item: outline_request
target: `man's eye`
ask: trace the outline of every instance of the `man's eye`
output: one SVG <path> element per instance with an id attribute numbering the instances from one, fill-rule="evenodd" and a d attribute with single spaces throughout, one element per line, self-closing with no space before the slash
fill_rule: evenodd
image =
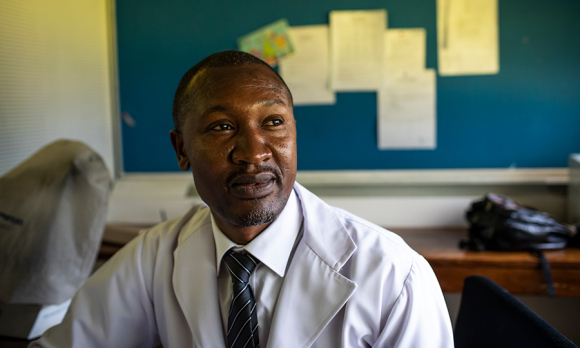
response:
<path id="1" fill-rule="evenodd" d="M 220 124 L 216 126 L 215 126 L 212 128 L 211 129 L 215 131 L 224 131 L 233 129 L 233 127 L 231 125 L 227 124 Z"/>
<path id="2" fill-rule="evenodd" d="M 274 119 L 269 121 L 264 125 L 269 126 L 278 126 L 283 124 L 283 121 L 280 119 Z"/>

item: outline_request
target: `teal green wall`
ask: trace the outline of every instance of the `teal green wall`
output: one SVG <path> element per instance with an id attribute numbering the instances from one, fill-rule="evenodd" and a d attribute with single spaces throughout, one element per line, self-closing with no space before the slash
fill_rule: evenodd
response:
<path id="1" fill-rule="evenodd" d="M 295 107 L 298 131 L 298 165 L 301 170 L 463 168 L 538 167 L 565 167 L 569 153 L 580 152 L 580 1 L 576 0 L 499 0 L 500 74 L 484 76 L 437 77 L 437 150 L 382 151 L 377 149 L 376 122 L 376 95 L 372 93 L 338 93 L 335 106 Z M 328 11 L 386 8 L 390 28 L 423 27 L 427 29 L 427 68 L 437 68 L 435 1 L 407 0 L 363 1 L 359 0 L 201 1 L 191 0 L 183 1 L 117 0 L 117 17 L 121 110 L 130 114 L 136 121 L 136 127 L 122 126 L 124 170 L 128 172 L 178 171 L 177 163 L 167 135 L 172 127 L 171 108 L 174 91 L 183 73 L 204 57 L 217 51 L 236 48 L 235 41 L 238 37 L 280 18 L 287 18 L 291 25 L 328 24 Z"/>

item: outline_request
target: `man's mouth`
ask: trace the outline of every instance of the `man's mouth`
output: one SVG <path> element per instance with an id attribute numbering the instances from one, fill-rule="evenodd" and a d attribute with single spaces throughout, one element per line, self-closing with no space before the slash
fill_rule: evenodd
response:
<path id="1" fill-rule="evenodd" d="M 242 199 L 255 199 L 262 198 L 270 194 L 274 190 L 276 182 L 276 176 L 272 173 L 266 172 L 255 174 L 246 174 L 240 175 L 231 180 L 229 184 L 230 192 L 235 196 Z"/>

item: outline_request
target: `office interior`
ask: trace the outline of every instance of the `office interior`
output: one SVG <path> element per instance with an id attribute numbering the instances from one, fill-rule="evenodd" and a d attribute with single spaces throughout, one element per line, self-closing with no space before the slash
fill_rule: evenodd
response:
<path id="1" fill-rule="evenodd" d="M 180 173 L 169 140 L 173 94 L 182 74 L 195 63 L 213 52 L 237 48 L 235 39 L 283 17 L 293 26 L 327 24 L 330 11 L 387 9 L 389 28 L 425 28 L 427 33 L 426 68 L 437 69 L 436 0 L 299 1 L 262 1 L 240 2 L 225 0 L 215 2 L 106 0 L 85 3 L 69 0 L 60 0 L 52 3 L 1 1 L 0 87 L 0 145 L 3 154 L 0 160 L 0 176 L 53 139 L 66 138 L 84 141 L 102 155 L 116 182 L 109 202 L 108 225 L 147 226 L 182 215 L 192 204 L 200 203 L 190 173 Z M 561 221 L 571 222 L 577 206 L 571 207 L 569 155 L 580 151 L 580 3 L 576 0 L 539 1 L 498 1 L 499 49 L 499 73 L 476 76 L 437 76 L 437 148 L 430 150 L 379 150 L 376 145 L 376 92 L 338 92 L 335 105 L 295 107 L 298 127 L 298 181 L 332 205 L 339 206 L 390 230 L 466 228 L 465 212 L 470 203 L 489 192 L 504 193 L 518 202 L 549 213 Z M 519 298 L 574 342 L 580 343 L 577 321 L 580 317 L 580 299 L 572 297 L 547 298 L 520 294 Z M 453 322 L 458 312 L 460 293 L 444 293 Z"/>

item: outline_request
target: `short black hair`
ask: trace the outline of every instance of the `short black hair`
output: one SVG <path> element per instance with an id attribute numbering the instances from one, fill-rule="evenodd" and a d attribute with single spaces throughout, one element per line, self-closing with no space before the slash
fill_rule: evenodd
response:
<path id="1" fill-rule="evenodd" d="M 181 79 L 174 96 L 173 108 L 172 112 L 175 129 L 179 132 L 183 123 L 183 115 L 188 111 L 190 103 L 195 92 L 188 88 L 190 83 L 199 72 L 207 68 L 218 67 L 240 66 L 254 64 L 267 66 L 270 70 L 274 72 L 286 88 L 292 103 L 292 96 L 290 90 L 277 71 L 268 64 L 260 59 L 246 52 L 230 50 L 215 53 L 203 59 L 187 71 Z"/>

